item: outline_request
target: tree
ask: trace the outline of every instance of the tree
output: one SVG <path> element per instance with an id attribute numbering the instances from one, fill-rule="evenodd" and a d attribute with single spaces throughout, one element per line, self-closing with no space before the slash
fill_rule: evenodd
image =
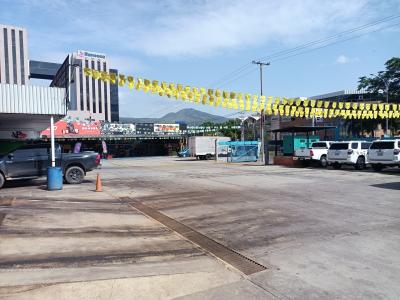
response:
<path id="1" fill-rule="evenodd" d="M 206 122 L 201 125 L 205 127 L 218 128 L 218 129 L 215 133 L 216 135 L 220 135 L 220 134 L 224 136 L 231 137 L 232 140 L 239 140 L 240 138 L 240 129 L 232 128 L 239 125 L 240 125 L 240 121 L 231 119 L 226 122 L 218 124 L 211 122 Z"/>
<path id="2" fill-rule="evenodd" d="M 386 92 L 388 95 L 388 102 L 393 103 L 400 103 L 400 58 L 393 57 L 385 63 L 386 70 L 378 72 L 376 75 L 372 74 L 368 77 L 369 76 L 363 76 L 359 78 L 358 90 L 363 89 L 372 94 L 378 100 L 382 100 L 386 99 Z M 392 120 L 391 123 L 392 127 L 396 129 L 400 127 L 400 120 Z M 376 124 L 380 123 L 378 119 L 373 122 Z"/>
<path id="3" fill-rule="evenodd" d="M 389 89 L 389 102 L 396 103 L 400 103 L 400 58 L 393 57 L 385 63 L 386 69 L 385 71 L 380 71 L 377 75 L 371 74 L 371 76 L 363 76 L 359 78 L 358 90 L 363 89 L 372 94 L 378 97 L 381 91 L 385 92 L 388 85 Z M 387 96 L 383 95 L 381 96 Z"/>

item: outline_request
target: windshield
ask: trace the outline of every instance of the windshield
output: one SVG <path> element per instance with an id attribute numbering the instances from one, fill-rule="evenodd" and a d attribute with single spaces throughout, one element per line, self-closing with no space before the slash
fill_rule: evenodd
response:
<path id="1" fill-rule="evenodd" d="M 348 143 L 335 143 L 331 145 L 330 148 L 330 149 L 335 150 L 347 150 L 349 145 Z"/>
<path id="2" fill-rule="evenodd" d="M 315 148 L 327 148 L 327 147 L 326 143 L 322 142 L 316 142 L 312 144 L 312 147 Z"/>
<path id="3" fill-rule="evenodd" d="M 396 144 L 392 141 L 381 141 L 377 142 L 373 142 L 370 148 L 371 149 L 394 149 L 394 144 Z"/>

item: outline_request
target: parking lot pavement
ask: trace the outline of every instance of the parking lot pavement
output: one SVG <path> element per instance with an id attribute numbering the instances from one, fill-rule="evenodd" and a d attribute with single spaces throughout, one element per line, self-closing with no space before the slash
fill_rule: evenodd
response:
<path id="1" fill-rule="evenodd" d="M 91 174 L 83 185 L 75 186 L 64 186 L 64 190 L 49 192 L 44 189 L 44 181 L 35 181 L 28 183 L 15 183 L 1 191 L 0 204 L 1 221 L 0 228 L 0 299 L 54 299 L 56 294 L 58 299 L 127 299 L 134 295 L 139 299 L 158 299 L 173 298 L 215 287 L 242 279 L 239 273 L 230 271 L 222 264 L 207 255 L 197 247 L 162 226 L 139 213 L 109 194 L 93 192 L 95 174 Z"/>
<path id="2" fill-rule="evenodd" d="M 62 298 L 72 298 L 76 295 L 89 298 L 122 298 L 133 293 L 147 299 L 222 299 L 227 297 L 234 299 L 306 298 L 398 299 L 400 294 L 398 279 L 400 275 L 400 168 L 382 172 L 304 168 L 299 169 L 245 164 L 228 164 L 162 157 L 138 159 L 116 159 L 104 162 L 101 171 L 105 193 L 93 193 L 95 173 L 88 174 L 88 180 L 80 186 L 66 186 L 63 192 L 48 192 L 41 188 L 42 182 L 8 188 L 1 190 L 3 222 L 0 228 L 0 268 L 1 296 L 11 299 L 48 297 L 56 293 Z M 244 276 L 203 250 L 130 206 L 130 201 L 138 201 L 262 265 L 267 266 L 267 270 Z"/>

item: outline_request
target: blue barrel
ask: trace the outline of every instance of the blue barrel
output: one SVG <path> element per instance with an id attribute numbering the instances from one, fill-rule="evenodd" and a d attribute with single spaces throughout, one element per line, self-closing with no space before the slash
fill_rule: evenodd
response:
<path id="1" fill-rule="evenodd" d="M 61 190 L 63 186 L 63 179 L 62 168 L 60 167 L 48 167 L 47 170 L 47 189 L 51 191 L 54 190 Z"/>

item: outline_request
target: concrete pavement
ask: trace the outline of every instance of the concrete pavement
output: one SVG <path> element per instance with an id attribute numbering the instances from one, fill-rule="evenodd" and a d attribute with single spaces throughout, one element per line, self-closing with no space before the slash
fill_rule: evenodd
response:
<path id="1" fill-rule="evenodd" d="M 105 161 L 101 170 L 105 193 L 93 193 L 95 173 L 89 173 L 86 182 L 79 186 L 66 186 L 63 192 L 48 192 L 42 189 L 43 182 L 37 181 L 30 186 L 22 185 L 1 190 L 2 199 L 16 198 L 8 205 L 3 205 L 0 212 L 5 216 L 0 229 L 0 267 L 1 297 L 8 299 L 45 298 L 57 294 L 61 299 L 78 295 L 83 299 L 105 298 L 123 299 L 133 294 L 149 299 L 225 299 L 267 299 L 271 298 L 308 299 L 318 298 L 331 299 L 343 298 L 362 299 L 398 299 L 400 294 L 398 279 L 400 272 L 400 235 L 399 168 L 379 174 L 369 171 L 310 169 L 294 169 L 275 166 L 257 166 L 249 164 L 217 164 L 211 161 L 194 161 L 170 158 L 147 158 L 143 159 L 117 159 Z M 268 267 L 266 270 L 246 277 L 155 221 L 144 216 L 124 202 L 119 201 L 119 197 L 125 197 L 142 202 L 219 242 Z"/>

